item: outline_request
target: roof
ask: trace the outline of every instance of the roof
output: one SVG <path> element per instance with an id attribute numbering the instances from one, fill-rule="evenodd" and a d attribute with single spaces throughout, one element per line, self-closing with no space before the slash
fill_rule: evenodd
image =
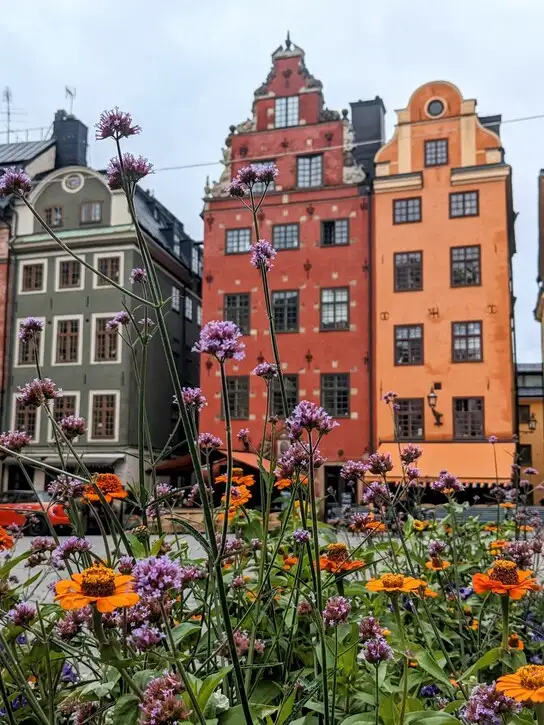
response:
<path id="1" fill-rule="evenodd" d="M 517 363 L 517 374 L 532 373 L 543 373 L 543 367 L 542 363 Z"/>
<path id="2" fill-rule="evenodd" d="M 186 470 L 193 470 L 192 460 L 190 454 L 186 454 L 159 463 L 155 468 L 163 474 Z M 245 452 L 233 451 L 232 456 L 233 462 L 248 466 L 252 468 L 259 469 L 259 458 L 256 454 L 249 452 Z M 218 461 L 214 463 L 225 463 L 227 452 L 220 449 L 216 452 L 223 457 Z M 266 459 L 262 459 L 262 463 L 263 467 L 266 472 L 270 472 L 270 461 Z"/>
<path id="3" fill-rule="evenodd" d="M 56 143 L 54 139 L 49 139 L 44 141 L 3 144 L 0 145 L 0 166 L 20 163 L 23 164 L 30 161 L 38 156 Z"/>

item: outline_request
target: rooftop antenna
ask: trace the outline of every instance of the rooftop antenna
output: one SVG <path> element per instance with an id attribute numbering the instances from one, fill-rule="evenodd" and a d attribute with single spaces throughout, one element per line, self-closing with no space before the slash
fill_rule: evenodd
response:
<path id="1" fill-rule="evenodd" d="M 5 104 L 6 108 L 5 112 L 6 116 L 7 143 L 10 144 L 11 124 L 11 106 L 12 96 L 11 89 L 6 86 L 3 92 L 3 101 Z"/>
<path id="2" fill-rule="evenodd" d="M 73 108 L 74 102 L 76 95 L 76 88 L 74 87 L 65 86 L 65 96 L 69 101 L 69 111 L 70 115 L 73 115 Z"/>
<path id="3" fill-rule="evenodd" d="M 290 37 L 290 33 L 288 29 L 287 34 L 287 35 L 285 43 L 285 47 L 287 51 L 290 51 L 292 43 Z"/>

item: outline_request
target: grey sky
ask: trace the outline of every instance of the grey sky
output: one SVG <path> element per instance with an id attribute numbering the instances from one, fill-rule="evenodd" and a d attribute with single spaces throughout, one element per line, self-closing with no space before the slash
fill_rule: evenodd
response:
<path id="1" fill-rule="evenodd" d="M 78 88 L 74 111 L 90 127 L 103 109 L 116 105 L 131 112 L 145 133 L 127 144 L 127 150 L 147 155 L 157 168 L 219 160 L 229 125 L 249 116 L 254 89 L 263 82 L 270 67 L 270 56 L 290 28 L 292 40 L 305 49 L 309 70 L 323 82 L 327 107 L 340 110 L 354 100 L 382 95 L 387 109 L 387 134 L 392 134 L 395 109 L 405 107 L 413 90 L 427 81 L 441 79 L 456 83 L 465 97 L 477 98 L 479 114 L 502 113 L 504 121 L 544 113 L 542 86 L 544 5 L 534 0 L 410 0 L 383 0 L 379 4 L 361 0 L 270 0 L 266 2 L 251 0 L 130 0 L 28 0 L 19 4 L 2 1 L 2 86 L 11 86 L 14 106 L 27 112 L 13 121 L 21 127 L 50 125 L 55 109 L 65 107 L 64 85 Z M 507 162 L 514 166 L 514 208 L 520 213 L 516 225 L 515 289 L 517 297 L 518 360 L 540 361 L 540 333 L 532 313 L 536 299 L 537 209 L 537 180 L 541 159 L 543 119 L 503 125 L 502 136 Z M 206 174 L 218 178 L 220 165 L 205 168 L 157 172 L 147 185 L 177 215 L 195 238 L 202 239 L 201 198 Z M 90 164 L 102 168 L 114 151 L 110 143 L 90 141 Z"/>

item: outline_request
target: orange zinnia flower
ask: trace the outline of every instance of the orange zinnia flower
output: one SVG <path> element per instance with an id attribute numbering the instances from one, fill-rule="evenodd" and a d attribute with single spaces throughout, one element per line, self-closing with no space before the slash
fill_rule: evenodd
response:
<path id="1" fill-rule="evenodd" d="M 515 508 L 515 504 L 510 502 L 499 503 L 500 508 L 507 509 L 513 509 Z"/>
<path id="2" fill-rule="evenodd" d="M 370 579 L 366 585 L 367 590 L 374 592 L 384 592 L 392 594 L 416 592 L 421 588 L 426 589 L 426 584 L 423 580 L 398 574 L 388 573 L 377 579 Z"/>
<path id="3" fill-rule="evenodd" d="M 0 526 L 0 551 L 13 548 L 14 544 L 14 540 L 5 528 Z"/>
<path id="4" fill-rule="evenodd" d="M 500 595 L 506 595 L 515 600 L 521 599 L 527 592 L 538 588 L 536 581 L 532 576 L 533 571 L 519 571 L 514 561 L 498 559 L 493 564 L 486 574 L 482 573 L 473 574 L 473 585 L 474 589 L 477 594 L 484 594 L 491 592 Z"/>
<path id="5" fill-rule="evenodd" d="M 285 571 L 289 571 L 292 568 L 297 564 L 299 560 L 298 557 L 292 556 L 285 556 L 283 560 L 284 564 L 283 568 Z"/>
<path id="6" fill-rule="evenodd" d="M 331 573 L 337 573 L 355 570 L 365 566 L 365 562 L 361 560 L 349 560 L 350 555 L 346 545 L 343 542 L 333 543 L 328 545 L 326 555 L 320 557 L 320 568 Z"/>
<path id="7" fill-rule="evenodd" d="M 500 552 L 508 543 L 508 541 L 506 540 L 497 539 L 489 544 L 489 549 L 491 554 L 494 555 Z"/>
<path id="8" fill-rule="evenodd" d="M 433 571 L 442 571 L 446 569 L 451 565 L 450 562 L 441 559 L 437 557 L 435 557 L 425 563 L 425 567 Z"/>
<path id="9" fill-rule="evenodd" d="M 115 474 L 105 473 L 107 474 L 95 474 L 92 479 L 93 483 L 86 488 L 83 495 L 86 500 L 92 502 L 97 502 L 102 500 L 96 491 L 96 487 L 101 491 L 106 502 L 111 503 L 113 499 L 124 499 L 129 495 L 124 489 L 121 479 Z"/>
<path id="10" fill-rule="evenodd" d="M 524 644 L 520 637 L 515 633 L 511 633 L 508 638 L 508 647 L 511 649 L 520 650 L 524 650 Z"/>
<path id="11" fill-rule="evenodd" d="M 478 620 L 475 619 L 474 618 L 468 626 L 468 628 L 475 631 L 478 630 L 479 624 Z"/>
<path id="12" fill-rule="evenodd" d="M 489 523 L 489 524 L 484 525 L 482 528 L 483 531 L 488 532 L 496 532 L 497 530 L 497 526 L 498 525 Z"/>
<path id="13" fill-rule="evenodd" d="M 522 532 L 527 532 L 529 533 L 534 531 L 534 527 L 525 524 L 520 526 L 519 529 Z"/>
<path id="14" fill-rule="evenodd" d="M 255 479 L 253 475 L 243 475 L 243 469 L 234 467 L 232 473 L 232 484 L 235 485 L 253 486 L 255 483 Z M 227 477 L 226 473 L 216 477 L 214 483 L 227 483 Z"/>
<path id="15" fill-rule="evenodd" d="M 55 599 L 63 609 L 68 610 L 80 609 L 90 604 L 95 603 L 99 612 L 104 613 L 113 611 L 117 608 L 134 606 L 139 600 L 139 595 L 134 592 L 132 583 L 134 579 L 132 575 L 123 575 L 117 574 L 110 568 L 100 565 L 96 565 L 84 570 L 80 573 L 73 573 L 71 579 L 58 581 L 55 586 L 56 592 Z"/>
<path id="16" fill-rule="evenodd" d="M 497 679 L 496 686 L 497 691 L 501 692 L 507 696 L 512 698 L 519 702 L 544 703 L 544 665 L 525 665 L 518 669 L 515 673 L 502 676 Z"/>
<path id="17" fill-rule="evenodd" d="M 419 532 L 423 531 L 429 527 L 429 522 L 425 520 L 425 521 L 415 519 L 413 522 L 413 528 L 414 530 Z"/>
<path id="18" fill-rule="evenodd" d="M 240 507 L 244 505 L 251 499 L 252 495 L 245 485 L 235 486 L 231 487 L 230 506 L 232 508 L 236 508 Z M 226 494 L 221 498 L 224 503 L 226 500 Z"/>
<path id="19" fill-rule="evenodd" d="M 274 486 L 280 490 L 287 489 L 285 488 L 290 488 L 292 484 L 292 480 L 285 478 L 280 478 L 282 479 L 279 479 L 275 482 Z"/>

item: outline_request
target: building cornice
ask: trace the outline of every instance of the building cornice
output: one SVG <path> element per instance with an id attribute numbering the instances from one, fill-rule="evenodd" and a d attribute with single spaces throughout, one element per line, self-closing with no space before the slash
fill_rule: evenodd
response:
<path id="1" fill-rule="evenodd" d="M 468 167 L 451 168 L 451 184 L 454 186 L 468 184 L 491 182 L 505 179 L 509 177 L 511 173 L 511 167 L 506 164 L 499 163 L 490 165 L 480 165 Z"/>
<path id="2" fill-rule="evenodd" d="M 399 174 L 384 176 L 379 176 L 374 179 L 374 190 L 376 194 L 403 191 L 415 191 L 423 188 L 423 176 L 422 172 L 415 172 L 413 173 Z"/>

